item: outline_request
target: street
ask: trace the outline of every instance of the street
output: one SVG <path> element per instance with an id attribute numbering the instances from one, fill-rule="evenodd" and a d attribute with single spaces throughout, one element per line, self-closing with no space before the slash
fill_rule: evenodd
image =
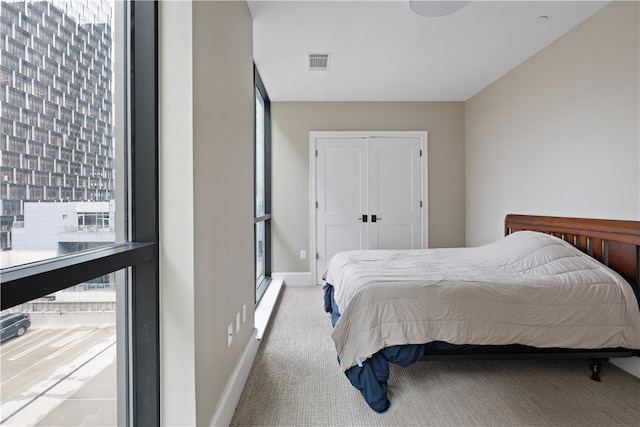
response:
<path id="1" fill-rule="evenodd" d="M 102 325 L 32 325 L 23 336 L 11 338 L 0 344 L 1 365 L 0 380 L 1 403 L 0 408 L 0 424 L 4 426 L 49 426 L 84 425 L 101 426 L 116 425 L 116 337 L 115 324 Z"/>

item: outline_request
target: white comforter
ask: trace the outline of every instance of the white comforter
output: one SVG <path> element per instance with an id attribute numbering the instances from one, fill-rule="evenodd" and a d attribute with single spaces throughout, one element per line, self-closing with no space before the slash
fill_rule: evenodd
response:
<path id="1" fill-rule="evenodd" d="M 332 258 L 325 272 L 326 282 L 335 288 L 334 298 L 342 314 L 332 333 L 343 371 L 388 346 L 443 341 L 454 344 L 521 344 L 544 348 L 558 347 L 591 349 L 617 347 L 640 349 L 640 311 L 631 287 L 617 273 L 560 239 L 543 233 L 522 231 L 507 236 L 494 243 L 474 248 L 452 248 L 405 251 L 352 251 L 339 253 Z"/>

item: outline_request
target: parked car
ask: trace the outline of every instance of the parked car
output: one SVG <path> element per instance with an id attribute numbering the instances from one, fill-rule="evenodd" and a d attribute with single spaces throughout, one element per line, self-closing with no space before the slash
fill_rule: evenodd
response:
<path id="1" fill-rule="evenodd" d="M 31 325 L 31 320 L 29 314 L 25 313 L 10 313 L 0 316 L 0 342 L 5 340 L 14 336 L 22 336 Z"/>

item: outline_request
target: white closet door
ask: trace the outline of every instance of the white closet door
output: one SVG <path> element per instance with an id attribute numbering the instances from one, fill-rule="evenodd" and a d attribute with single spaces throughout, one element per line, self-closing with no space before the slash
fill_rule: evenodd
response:
<path id="1" fill-rule="evenodd" d="M 356 133 L 356 135 L 314 136 L 315 162 L 313 188 L 316 198 L 312 214 L 316 257 L 315 262 L 315 283 L 320 284 L 328 261 L 338 252 L 350 250 L 377 249 L 417 249 L 423 247 L 423 226 L 425 213 L 422 207 L 423 188 L 422 181 L 424 163 L 421 154 L 424 137 L 411 135 L 369 135 Z"/>
<path id="2" fill-rule="evenodd" d="M 377 137 L 369 139 L 369 191 L 368 204 L 370 217 L 369 248 L 374 249 L 416 249 L 422 247 L 421 182 L 421 143 L 419 138 L 381 138 Z"/>
<path id="3" fill-rule="evenodd" d="M 362 222 L 362 215 L 368 213 L 367 151 L 367 138 L 318 138 L 316 142 L 317 155 L 316 160 L 316 189 L 317 205 L 316 209 L 317 283 L 322 283 L 321 278 L 327 263 L 335 253 L 348 250 L 369 248 L 368 222 Z"/>

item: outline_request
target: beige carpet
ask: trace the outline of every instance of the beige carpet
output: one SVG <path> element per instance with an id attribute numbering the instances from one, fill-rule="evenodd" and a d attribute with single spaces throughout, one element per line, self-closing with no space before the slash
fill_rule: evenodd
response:
<path id="1" fill-rule="evenodd" d="M 323 311 L 322 291 L 320 287 L 284 287 L 275 315 L 264 338 L 230 426 L 585 426 L 640 426 L 640 380 L 609 363 L 604 363 L 601 383 L 590 380 L 588 361 L 555 360 L 551 361 L 420 361 L 406 368 L 392 365 L 388 396 L 392 404 L 387 412 L 379 414 L 370 409 L 360 394 L 340 370 L 331 338 L 330 316 Z"/>

